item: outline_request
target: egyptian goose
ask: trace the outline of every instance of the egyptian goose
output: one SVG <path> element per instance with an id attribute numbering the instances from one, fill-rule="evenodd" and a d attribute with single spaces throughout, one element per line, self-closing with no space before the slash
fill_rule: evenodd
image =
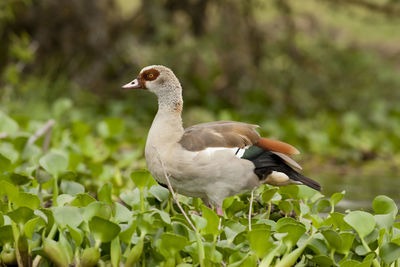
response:
<path id="1" fill-rule="evenodd" d="M 172 186 L 178 193 L 193 197 L 199 197 L 207 204 L 216 206 L 217 212 L 221 214 L 222 201 L 226 198 L 250 190 L 264 183 L 278 186 L 292 184 L 303 184 L 317 190 L 322 188 L 316 181 L 304 176 L 298 172 L 302 168 L 289 156 L 300 153 L 297 149 L 290 145 L 279 141 L 261 137 L 256 130 L 257 125 L 231 121 L 219 121 L 199 124 L 183 129 L 181 116 L 183 104 L 181 83 L 169 68 L 159 65 L 144 67 L 137 78 L 121 88 L 128 89 L 146 89 L 156 94 L 158 98 L 158 110 L 148 134 L 145 150 L 146 163 L 151 174 L 160 184 L 166 185 L 167 181 L 164 175 L 168 174 Z"/>

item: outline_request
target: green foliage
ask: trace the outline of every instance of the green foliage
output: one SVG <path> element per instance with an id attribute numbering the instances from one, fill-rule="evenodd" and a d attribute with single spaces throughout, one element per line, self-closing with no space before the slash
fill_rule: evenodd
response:
<path id="1" fill-rule="evenodd" d="M 98 264 L 133 266 L 137 264 L 157 266 L 258 266 L 322 266 L 329 265 L 340 266 L 373 265 L 387 266 L 400 263 L 400 231 L 398 208 L 393 200 L 385 196 L 377 196 L 372 203 L 373 213 L 362 211 L 351 211 L 346 214 L 336 212 L 335 207 L 344 198 L 344 192 L 333 194 L 330 199 L 305 186 L 289 186 L 278 188 L 264 185 L 255 191 L 252 216 L 249 223 L 248 212 L 249 208 L 248 193 L 226 199 L 223 204 L 225 216 L 219 216 L 211 209 L 203 205 L 200 200 L 179 196 L 180 201 L 198 231 L 193 230 L 172 201 L 167 190 L 156 183 L 147 170 L 136 170 L 131 167 L 132 162 L 124 163 L 126 159 L 132 159 L 131 154 L 126 154 L 126 142 L 116 134 L 108 134 L 92 131 L 90 126 L 83 122 L 56 124 L 52 132 L 52 146 L 48 152 L 42 148 L 42 136 L 34 143 L 29 143 L 29 138 L 43 123 L 31 128 L 28 123 L 23 124 L 3 114 L 4 121 L 12 121 L 17 130 L 1 140 L 0 146 L 10 146 L 9 155 L 6 150 L 1 155 L 8 160 L 0 174 L 0 259 L 3 264 L 19 263 L 25 264 L 41 257 L 42 264 L 61 266 L 77 265 L 84 266 L 94 266 Z M 84 144 L 85 140 L 96 140 L 104 154 L 87 153 Z M 24 153 L 33 146 L 38 151 L 33 158 L 24 157 Z M 69 125 L 87 125 L 85 133 L 69 128 Z M 56 181 L 59 192 L 54 203 L 54 182 Z M 106 119 L 97 125 L 105 125 L 110 121 Z M 47 175 L 50 179 L 43 179 Z"/>

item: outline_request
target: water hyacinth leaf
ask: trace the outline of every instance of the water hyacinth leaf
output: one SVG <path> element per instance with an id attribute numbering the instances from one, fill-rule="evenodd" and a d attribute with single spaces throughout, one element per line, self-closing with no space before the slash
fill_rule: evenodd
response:
<path id="1" fill-rule="evenodd" d="M 46 238 L 43 242 L 43 250 L 45 254 L 52 262 L 56 264 L 56 266 L 63 267 L 68 267 L 70 263 L 68 259 L 68 256 L 60 243 L 53 240 L 49 239 Z"/>
<path id="2" fill-rule="evenodd" d="M 157 184 L 156 183 L 152 177 L 148 170 L 138 170 L 133 172 L 132 172 L 130 176 L 135 186 L 142 190 L 143 189 L 147 186 L 151 186 L 155 184 Z"/>
<path id="3" fill-rule="evenodd" d="M 92 232 L 94 237 L 96 241 L 99 241 L 103 243 L 109 242 L 116 237 L 119 233 L 121 229 L 118 225 L 101 217 L 95 216 L 89 221 L 89 227 Z"/>
<path id="4" fill-rule="evenodd" d="M 154 209 L 152 214 L 157 214 L 159 215 L 161 219 L 164 223 L 169 225 L 171 223 L 171 219 L 169 213 L 166 212 L 162 210 Z"/>
<path id="5" fill-rule="evenodd" d="M 27 207 L 33 210 L 34 210 L 40 207 L 40 200 L 38 196 L 33 194 L 24 192 L 20 192 L 18 195 L 18 196 L 14 201 L 15 204 L 20 207 Z"/>
<path id="6" fill-rule="evenodd" d="M 194 224 L 198 230 L 200 230 L 204 229 L 207 225 L 207 220 L 204 218 L 195 214 L 191 214 L 190 216 L 191 218 L 194 223 Z"/>
<path id="7" fill-rule="evenodd" d="M 19 127 L 17 122 L 2 112 L 0 110 L 0 131 L 1 133 L 5 133 L 9 135 L 12 135 L 16 133 Z"/>
<path id="8" fill-rule="evenodd" d="M 102 201 L 106 203 L 111 204 L 113 203 L 112 198 L 112 184 L 108 182 L 107 182 L 98 190 L 98 194 L 97 194 L 99 202 L 100 201 Z"/>
<path id="9" fill-rule="evenodd" d="M 372 232 L 376 224 L 375 221 L 374 217 L 369 213 L 362 211 L 352 211 L 344 217 L 344 221 L 348 224 L 358 233 L 361 238 L 363 238 Z"/>
<path id="10" fill-rule="evenodd" d="M 159 185 L 153 185 L 149 190 L 150 194 L 154 196 L 158 201 L 162 202 L 168 200 L 169 194 L 169 190 Z"/>
<path id="11" fill-rule="evenodd" d="M 287 185 L 289 186 L 279 187 L 278 192 L 283 196 L 285 196 L 289 198 L 297 198 L 297 197 L 299 190 L 298 185 Z"/>
<path id="12" fill-rule="evenodd" d="M 342 245 L 338 251 L 343 254 L 345 254 L 349 252 L 353 244 L 355 238 L 355 234 L 350 232 L 342 232 L 338 235 L 340 235 L 342 241 Z"/>
<path id="13" fill-rule="evenodd" d="M 157 243 L 161 253 L 166 257 L 170 256 L 172 257 L 186 246 L 188 241 L 187 240 L 184 236 L 177 235 L 172 233 L 163 233 L 161 236 L 160 241 Z"/>
<path id="14" fill-rule="evenodd" d="M 4 156 L 0 153 L 0 173 L 6 172 L 7 171 L 11 171 L 12 169 L 12 164 L 10 160 L 9 158 L 8 160 L 8 158 Z"/>
<path id="15" fill-rule="evenodd" d="M 111 241 L 110 249 L 111 265 L 114 267 L 118 267 L 120 262 L 121 254 L 121 249 L 119 237 L 118 236 Z"/>
<path id="16" fill-rule="evenodd" d="M 61 183 L 60 188 L 62 193 L 67 194 L 73 196 L 75 196 L 80 193 L 84 193 L 85 190 L 84 186 L 74 181 L 62 180 Z"/>
<path id="17" fill-rule="evenodd" d="M 68 225 L 67 226 L 68 230 L 71 236 L 75 243 L 76 247 L 78 247 L 82 244 L 84 235 L 82 231 L 78 228 L 72 227 Z"/>
<path id="18" fill-rule="evenodd" d="M 77 227 L 82 223 L 83 219 L 82 215 L 80 212 L 79 208 L 71 206 L 65 206 L 63 207 L 53 207 L 52 209 L 54 218 L 56 222 L 60 227 L 64 228 L 68 226 L 68 225 L 72 227 Z"/>
<path id="19" fill-rule="evenodd" d="M 143 249 L 144 241 L 142 237 L 137 244 L 131 249 L 129 253 L 126 261 L 125 266 L 134 266 L 134 265 L 139 259 L 142 253 Z"/>
<path id="20" fill-rule="evenodd" d="M 300 238 L 306 231 L 305 227 L 303 225 L 299 224 L 285 224 L 277 229 L 279 233 L 289 233 L 283 239 L 283 241 L 286 245 L 287 247 L 292 248 L 297 242 Z"/>
<path id="21" fill-rule="evenodd" d="M 330 229 L 328 229 L 322 231 L 322 234 L 328 242 L 330 246 L 336 250 L 340 250 L 342 245 L 342 240 L 340 235 L 336 232 Z"/>
<path id="22" fill-rule="evenodd" d="M 400 258 L 400 245 L 393 243 L 390 242 L 385 244 L 380 248 L 379 253 L 380 256 L 385 263 L 389 265 L 396 260 Z"/>
<path id="23" fill-rule="evenodd" d="M 66 171 L 66 170 L 68 166 L 68 159 L 65 155 L 58 152 L 51 152 L 40 158 L 39 162 L 41 167 L 42 167 L 49 173 L 56 177 L 58 177 L 62 172 Z"/>
<path id="24" fill-rule="evenodd" d="M 220 231 L 218 228 L 220 220 L 217 214 L 213 211 L 205 206 L 202 206 L 202 215 L 205 220 L 206 218 L 207 223 L 206 227 L 203 228 L 202 231 L 203 234 L 207 234 L 218 235 Z"/>
<path id="25" fill-rule="evenodd" d="M 97 129 L 99 133 L 103 138 L 107 138 L 112 137 L 121 133 L 123 129 L 123 120 L 122 120 L 118 118 L 108 118 L 98 124 Z"/>
<path id="26" fill-rule="evenodd" d="M 127 244 L 130 244 L 133 235 L 136 230 L 136 221 L 133 221 L 126 229 L 120 232 L 119 237 L 121 241 Z"/>
<path id="27" fill-rule="evenodd" d="M 97 200 L 88 194 L 86 193 L 80 193 L 75 196 L 74 200 L 71 201 L 70 205 L 78 207 L 85 207 L 89 205 L 91 203 L 96 201 Z"/>
<path id="28" fill-rule="evenodd" d="M 32 179 L 28 177 L 28 176 L 24 174 L 16 173 L 15 174 L 14 172 L 10 174 L 9 179 L 10 182 L 16 185 L 23 185 L 28 183 L 32 181 Z"/>
<path id="29" fill-rule="evenodd" d="M 8 213 L 6 215 L 11 218 L 14 222 L 23 224 L 35 216 L 33 210 L 27 207 L 19 207 L 19 208 Z"/>
<path id="30" fill-rule="evenodd" d="M 331 206 L 329 200 L 325 199 L 319 199 L 319 200 L 315 202 L 315 203 L 312 207 L 312 211 L 315 215 L 315 213 L 319 213 L 325 210 L 329 207 Z"/>
<path id="31" fill-rule="evenodd" d="M 350 259 L 346 260 L 340 264 L 340 267 L 353 267 L 358 266 L 362 263 L 360 262 L 355 260 L 351 260 Z"/>
<path id="32" fill-rule="evenodd" d="M 4 180 L 1 180 L 0 183 L 0 195 L 5 196 L 7 196 L 10 201 L 12 202 L 16 200 L 18 198 L 19 194 L 19 188 L 14 185 Z"/>
<path id="33" fill-rule="evenodd" d="M 112 210 L 109 204 L 102 202 L 97 201 L 91 203 L 83 209 L 83 216 L 86 221 L 89 221 L 92 217 L 96 216 L 101 217 L 105 219 L 109 219 L 110 218 L 112 214 Z"/>
<path id="34" fill-rule="evenodd" d="M 98 249 L 93 247 L 89 248 L 86 248 L 83 252 L 81 258 L 81 266 L 85 266 L 90 267 L 95 266 L 98 264 L 100 257 L 100 253 Z"/>
<path id="35" fill-rule="evenodd" d="M 343 198 L 345 193 L 345 191 L 340 192 L 342 193 L 335 193 L 331 196 L 330 200 L 332 207 L 336 206 Z"/>
<path id="36" fill-rule="evenodd" d="M 270 201 L 278 190 L 279 189 L 275 187 L 264 191 L 261 196 L 264 202 L 267 203 Z"/>
<path id="37" fill-rule="evenodd" d="M 382 195 L 376 197 L 375 198 L 372 205 L 373 209 L 376 214 L 393 214 L 394 216 L 398 213 L 398 209 L 396 203 L 390 198 L 386 196 Z"/>
<path id="38" fill-rule="evenodd" d="M 4 245 L 5 244 L 9 244 L 13 242 L 14 242 L 14 238 L 13 234 L 12 227 L 11 225 L 5 225 L 0 227 L 0 244 Z"/>
<path id="39" fill-rule="evenodd" d="M 283 201 L 280 201 L 278 205 L 279 209 L 283 211 L 285 214 L 289 214 L 293 209 L 293 204 L 289 201 L 285 200 L 281 200 Z"/>
<path id="40" fill-rule="evenodd" d="M 267 239 L 269 239 L 270 231 L 269 231 L 265 229 L 254 229 L 248 233 L 248 238 L 250 245 L 252 251 L 256 254 L 258 258 L 263 258 L 271 248 L 272 248 L 273 244 L 272 242 Z"/>
<path id="41" fill-rule="evenodd" d="M 331 258 L 327 256 L 323 255 L 317 255 L 312 258 L 312 261 L 317 264 L 317 266 L 335 266 Z"/>
<path id="42" fill-rule="evenodd" d="M 57 197 L 57 205 L 61 207 L 62 206 L 68 205 L 74 198 L 73 196 L 66 194 L 62 194 Z"/>
<path id="43" fill-rule="evenodd" d="M 117 202 L 114 205 L 114 220 L 115 218 L 116 222 L 122 223 L 120 222 L 128 222 L 132 217 L 132 212 L 127 208 L 121 204 Z"/>
<path id="44" fill-rule="evenodd" d="M 297 198 L 298 198 L 305 201 L 306 202 L 312 199 L 313 199 L 313 197 L 320 193 L 316 190 L 304 185 L 297 185 L 298 189 Z"/>
<path id="45" fill-rule="evenodd" d="M 387 214 L 382 214 L 374 215 L 375 220 L 378 228 L 380 229 L 385 228 L 388 230 L 392 227 L 395 220 L 395 216 L 393 214 L 389 213 Z"/>
<path id="46" fill-rule="evenodd" d="M 24 232 L 26 236 L 30 239 L 32 239 L 33 233 L 39 229 L 46 226 L 46 224 L 43 218 L 38 216 L 38 217 L 33 218 L 27 222 L 24 226 Z"/>

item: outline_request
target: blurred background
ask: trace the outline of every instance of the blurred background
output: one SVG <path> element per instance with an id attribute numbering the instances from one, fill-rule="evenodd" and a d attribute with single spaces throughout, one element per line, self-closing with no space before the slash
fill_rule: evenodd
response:
<path id="1" fill-rule="evenodd" d="M 64 1 L 42 0 L 1 0 L 0 6 L 0 111 L 16 120 L 21 128 L 28 131 L 38 128 L 39 123 L 53 118 L 61 131 L 53 146 L 74 148 L 70 139 L 75 139 L 85 153 L 102 155 L 104 145 L 113 147 L 113 161 L 105 157 L 101 167 L 123 162 L 132 168 L 145 168 L 143 152 L 146 136 L 157 108 L 155 97 L 147 92 L 122 91 L 119 87 L 135 78 L 142 67 L 153 64 L 162 64 L 172 68 L 184 87 L 184 125 L 214 120 L 240 120 L 261 125 L 260 132 L 266 136 L 283 140 L 296 146 L 303 152 L 297 159 L 304 165 L 306 174 L 320 182 L 326 195 L 346 190 L 346 201 L 342 202 L 342 208 L 362 208 L 370 205 L 374 196 L 384 193 L 400 203 L 400 2 L 395 0 L 185 0 L 72 0 Z"/>

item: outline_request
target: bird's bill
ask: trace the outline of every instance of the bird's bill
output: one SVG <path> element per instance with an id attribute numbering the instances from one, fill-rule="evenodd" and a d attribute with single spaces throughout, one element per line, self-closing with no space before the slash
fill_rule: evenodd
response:
<path id="1" fill-rule="evenodd" d="M 124 89 L 144 89 L 141 84 L 139 78 L 137 78 L 135 79 L 129 83 L 126 84 L 121 87 Z"/>

